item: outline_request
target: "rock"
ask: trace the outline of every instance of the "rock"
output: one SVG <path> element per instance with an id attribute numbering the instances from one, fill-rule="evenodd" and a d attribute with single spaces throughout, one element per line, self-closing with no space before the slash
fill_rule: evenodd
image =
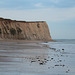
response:
<path id="1" fill-rule="evenodd" d="M 60 65 L 56 65 L 54 66 L 58 66 Z"/>
<path id="2" fill-rule="evenodd" d="M 65 72 L 68 73 L 68 71 Z"/>
<path id="3" fill-rule="evenodd" d="M 44 58 L 44 60 L 48 60 L 46 59 Z"/>
<path id="4" fill-rule="evenodd" d="M 38 64 L 42 65 L 45 63 L 42 62 Z"/>
<path id="5" fill-rule="evenodd" d="M 40 59 L 38 57 L 35 59 Z"/>
<path id="6" fill-rule="evenodd" d="M 40 61 L 39 59 L 38 61 Z"/>
<path id="7" fill-rule="evenodd" d="M 31 63 L 33 62 L 37 62 L 35 61 L 31 61 Z"/>
<path id="8" fill-rule="evenodd" d="M 47 68 L 50 69 L 50 67 Z"/>
<path id="9" fill-rule="evenodd" d="M 62 60 L 58 60 L 61 62 L 62 62 Z"/>
<path id="10" fill-rule="evenodd" d="M 43 61 L 42 61 L 38 64 L 43 65 L 46 63 Z"/>
<path id="11" fill-rule="evenodd" d="M 50 59 L 53 60 L 53 58 Z"/>
<path id="12" fill-rule="evenodd" d="M 59 65 L 63 67 L 66 65 Z"/>
<path id="13" fill-rule="evenodd" d="M 63 48 L 62 50 L 64 50 Z"/>

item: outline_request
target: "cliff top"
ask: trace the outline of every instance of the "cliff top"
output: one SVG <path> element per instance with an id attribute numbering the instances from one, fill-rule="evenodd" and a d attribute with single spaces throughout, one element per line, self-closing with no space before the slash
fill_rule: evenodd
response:
<path id="1" fill-rule="evenodd" d="M 0 21 L 5 20 L 7 21 L 18 22 L 30 23 L 42 23 L 46 21 L 21 21 L 9 19 L 4 18 L 0 17 Z"/>

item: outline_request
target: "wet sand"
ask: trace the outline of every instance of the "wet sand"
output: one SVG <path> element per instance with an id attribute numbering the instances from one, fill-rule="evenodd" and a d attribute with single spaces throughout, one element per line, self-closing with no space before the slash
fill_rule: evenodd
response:
<path id="1" fill-rule="evenodd" d="M 38 65 L 42 65 L 46 64 L 47 60 L 46 61 L 48 50 L 47 45 L 43 45 L 39 44 L 44 42 L 40 41 L 25 41 L 21 40 L 23 41 L 16 40 L 18 41 L 14 40 L 1 40 L 0 43 L 0 75 L 14 75 L 12 74 L 17 75 L 23 75 L 27 74 L 28 75 L 34 73 L 38 73 L 43 72 L 39 70 L 42 70 L 42 67 Z"/>
<path id="2" fill-rule="evenodd" d="M 51 48 L 47 45 L 43 44 L 39 44 L 44 42 L 40 41 L 25 41 L 21 40 L 23 41 L 16 40 L 18 41 L 14 40 L 1 40 L 0 43 L 0 75 L 64 75 L 68 74 L 69 75 L 72 73 L 69 74 L 70 70 L 71 72 L 69 65 L 66 64 L 67 62 L 66 58 L 67 60 L 69 57 L 68 53 L 64 51 L 64 48 L 60 50 L 59 48 L 59 50 L 55 48 Z"/>

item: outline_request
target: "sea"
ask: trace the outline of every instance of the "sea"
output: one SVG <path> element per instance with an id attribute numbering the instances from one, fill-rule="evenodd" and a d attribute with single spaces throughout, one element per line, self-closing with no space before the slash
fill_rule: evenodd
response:
<path id="1" fill-rule="evenodd" d="M 47 43 L 49 45 L 49 47 L 51 47 L 53 49 L 53 51 L 50 51 L 50 53 L 52 53 L 53 58 L 56 60 L 52 64 L 55 65 L 54 69 L 53 69 L 54 74 L 53 73 L 50 73 L 50 75 L 75 75 L 75 39 L 53 39 L 56 40 L 56 42 L 49 42 Z M 56 65 L 55 65 L 56 64 Z"/>
<path id="2" fill-rule="evenodd" d="M 5 42 L 7 41 L 0 42 L 0 75 L 75 75 L 75 39 L 55 39 L 54 38 L 55 42 L 41 43 L 39 44 L 43 44 L 47 47 L 49 48 L 39 49 L 25 49 L 23 48 L 27 45 L 26 44 L 17 42 L 16 43 L 14 42 Z"/>

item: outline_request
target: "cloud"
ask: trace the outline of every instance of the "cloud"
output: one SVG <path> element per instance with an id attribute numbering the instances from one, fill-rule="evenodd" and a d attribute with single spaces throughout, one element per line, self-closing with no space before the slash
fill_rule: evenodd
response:
<path id="1" fill-rule="evenodd" d="M 43 7 L 42 3 L 38 3 L 33 6 L 37 7 Z"/>
<path id="2" fill-rule="evenodd" d="M 67 20 L 74 19 L 75 17 L 75 8 L 49 8 L 45 9 L 35 9 L 31 10 L 33 9 L 29 10 L 31 9 L 27 10 L 1 10 L 0 12 L 0 16 L 6 18 L 14 19 L 19 20 L 28 20 L 26 21 L 30 20 L 32 21 L 35 20 L 40 20 L 41 22 L 41 20 L 45 21 L 46 19 L 46 21 L 55 22 L 66 21 Z"/>

